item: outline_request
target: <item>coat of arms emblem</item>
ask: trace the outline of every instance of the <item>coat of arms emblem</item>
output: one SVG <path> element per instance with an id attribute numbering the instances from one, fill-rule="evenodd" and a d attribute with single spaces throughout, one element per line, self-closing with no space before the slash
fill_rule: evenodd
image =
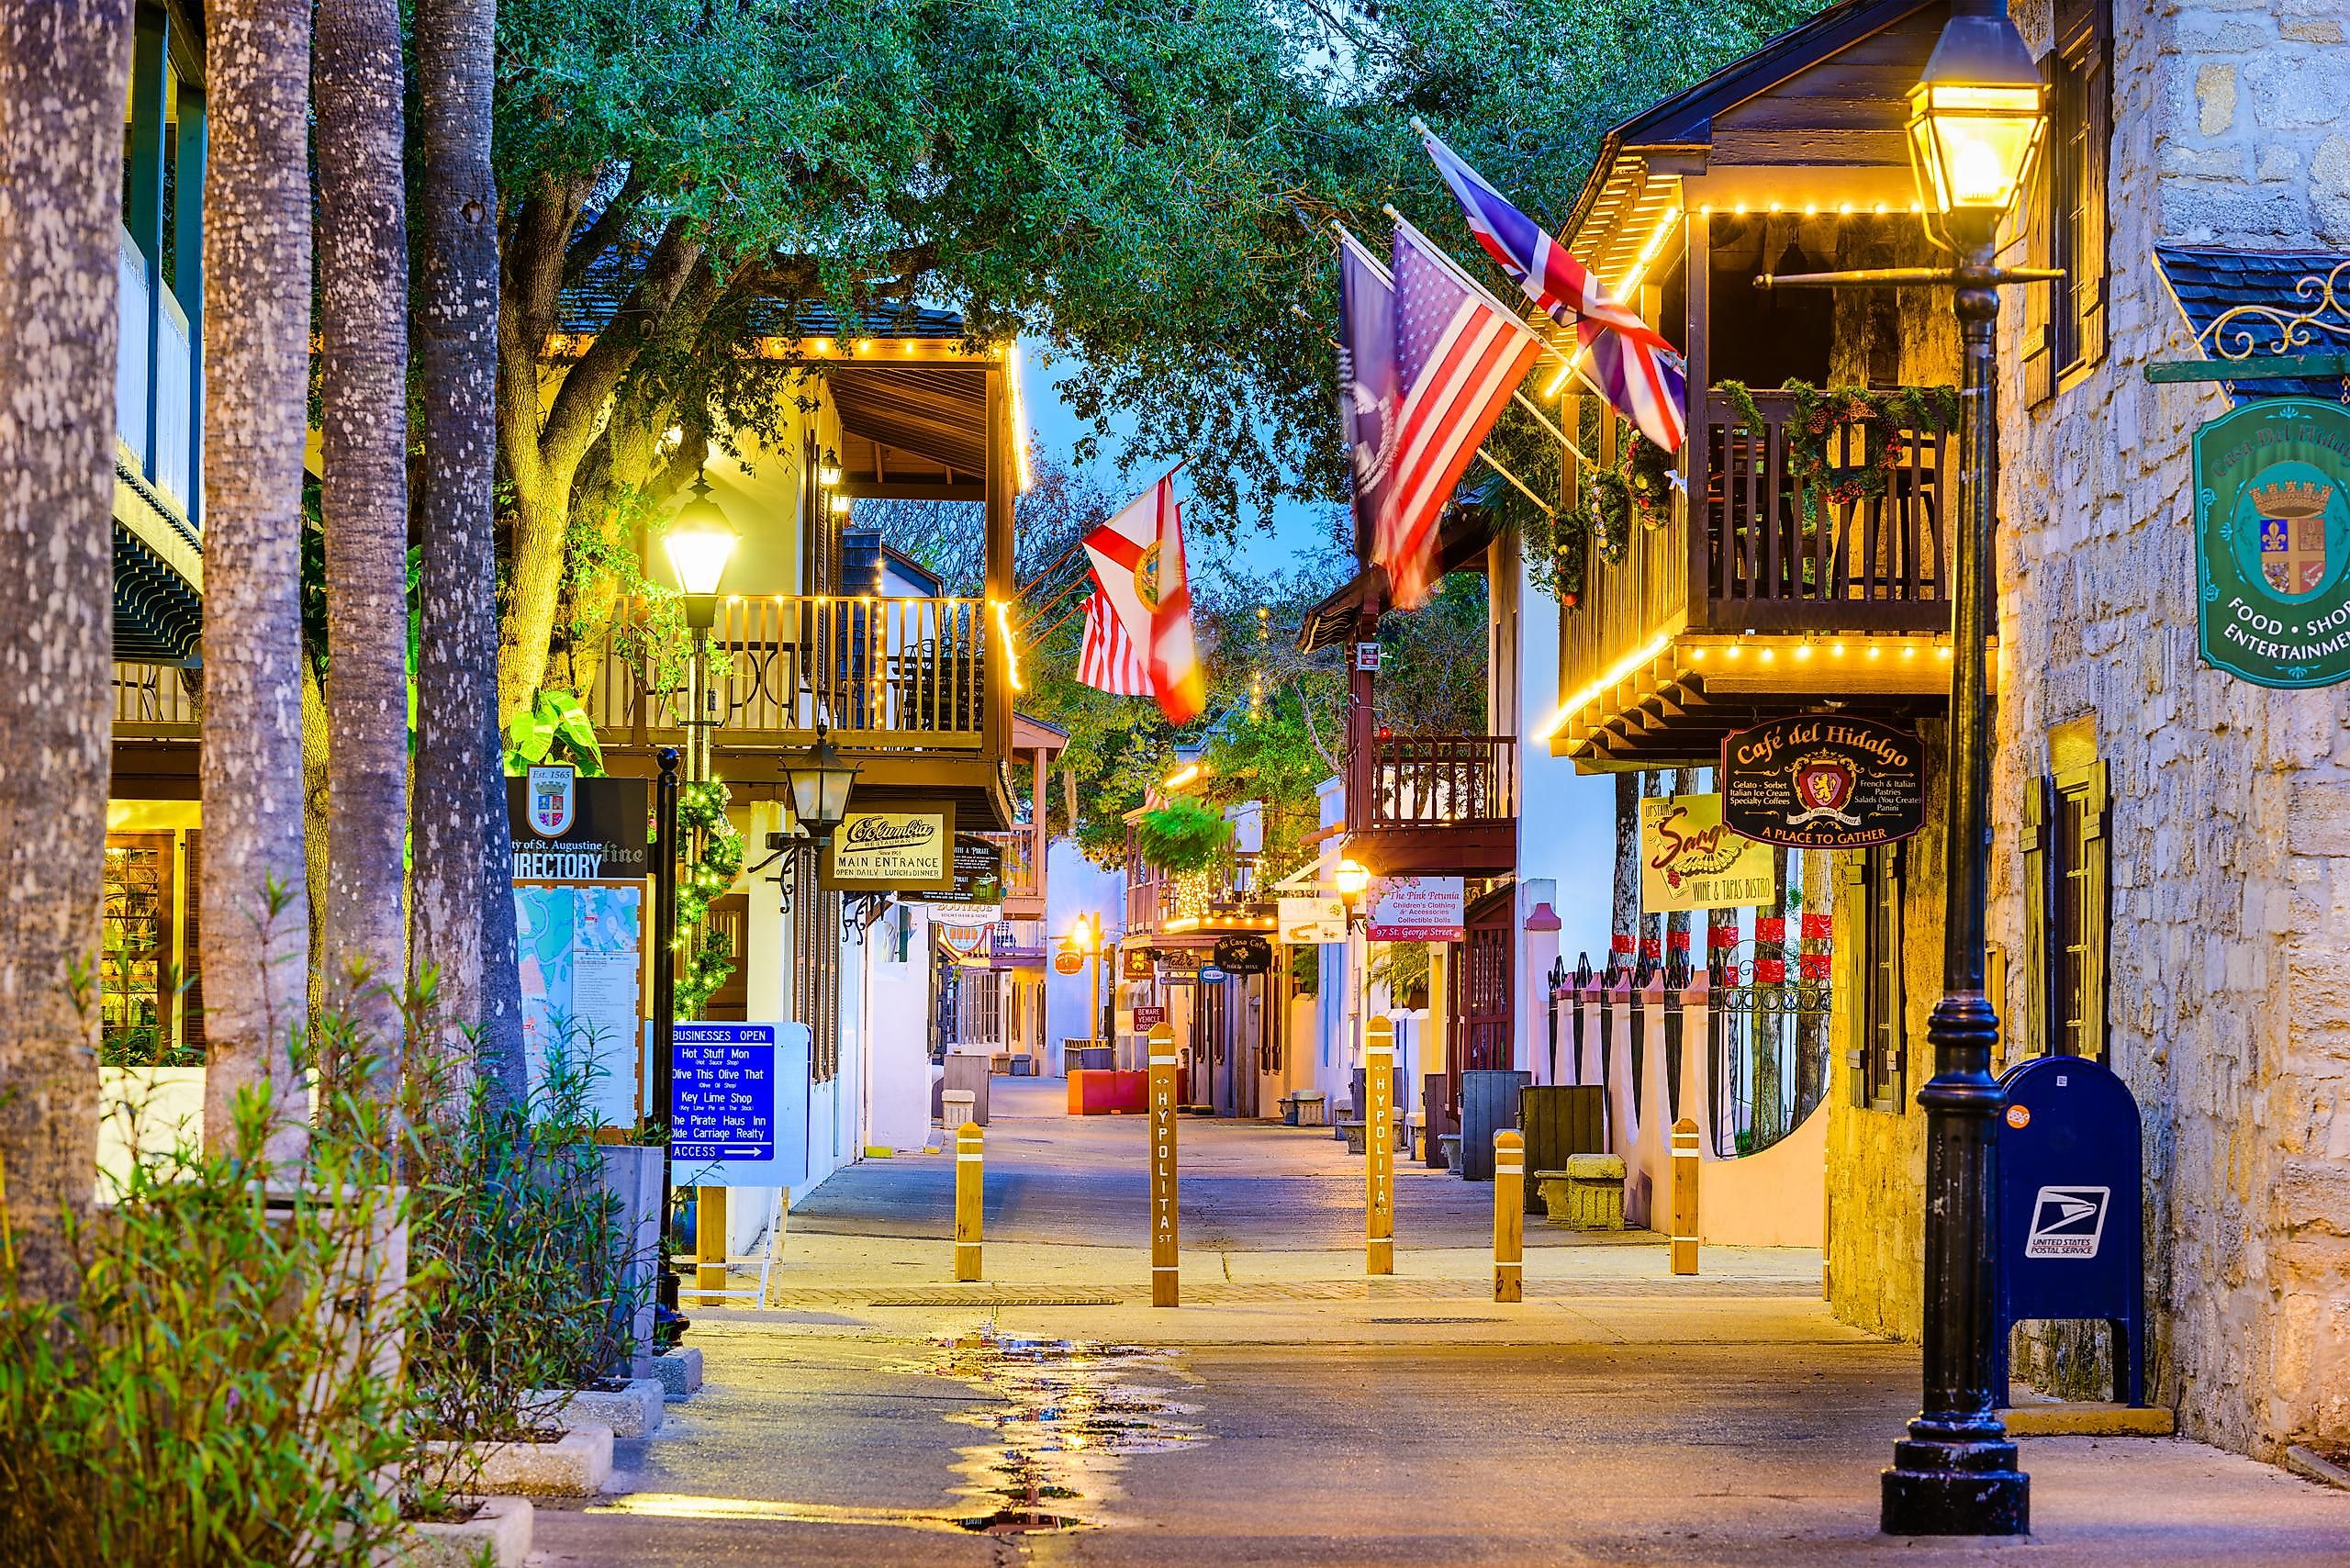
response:
<path id="1" fill-rule="evenodd" d="M 527 775 L 528 822 L 532 831 L 543 838 L 558 838 L 569 830 L 576 819 L 576 772 L 573 767 L 563 765 L 531 766 Z"/>
<path id="2" fill-rule="evenodd" d="M 1832 752 L 1819 752 L 1801 757 L 1794 766 L 1794 785 L 1799 811 L 1787 818 L 1788 826 L 1800 825 L 1825 818 L 1848 827 L 1859 827 L 1861 817 L 1846 809 L 1855 791 L 1858 777 L 1853 764 L 1844 756 Z"/>
<path id="3" fill-rule="evenodd" d="M 2252 494 L 2258 518 L 2259 559 L 2264 580 L 2279 595 L 2296 598 L 2316 592 L 2327 581 L 2329 562 L 2325 512 L 2333 487 L 2324 482 L 2287 480 L 2253 487 Z"/>

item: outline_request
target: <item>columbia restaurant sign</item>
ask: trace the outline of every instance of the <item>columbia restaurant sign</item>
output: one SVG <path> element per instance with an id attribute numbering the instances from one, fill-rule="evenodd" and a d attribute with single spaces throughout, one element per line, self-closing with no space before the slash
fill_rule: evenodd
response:
<path id="1" fill-rule="evenodd" d="M 2253 402 L 2202 425 L 2192 438 L 2200 655 L 2207 664 L 2255 684 L 2277 688 L 2318 687 L 2350 679 L 2350 411 L 2328 401 L 2273 397 Z"/>
<path id="2" fill-rule="evenodd" d="M 1724 740 L 1720 767 L 1723 823 L 1734 834 L 1767 844 L 1796 848 L 1849 849 L 1881 845 L 1915 834 L 1924 821 L 1921 748 L 1916 736 L 1885 724 L 1856 717 L 1813 713 L 1781 718 L 1729 735 Z"/>
<path id="3" fill-rule="evenodd" d="M 954 809 L 951 802 L 896 809 L 850 812 L 835 831 L 822 867 L 821 885 L 830 891 L 925 891 L 948 890 L 954 886 Z"/>

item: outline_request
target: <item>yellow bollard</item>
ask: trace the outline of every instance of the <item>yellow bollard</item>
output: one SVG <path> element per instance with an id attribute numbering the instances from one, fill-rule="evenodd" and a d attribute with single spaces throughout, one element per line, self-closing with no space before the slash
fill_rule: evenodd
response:
<path id="1" fill-rule="evenodd" d="M 1370 1021 L 1365 1027 L 1366 1100 L 1365 1117 L 1366 1183 L 1366 1272 L 1371 1275 L 1393 1274 L 1393 1142 L 1392 1129 L 1393 1093 L 1393 1024 L 1382 1016 Z"/>
<path id="2" fill-rule="evenodd" d="M 728 1222 L 728 1188 L 702 1185 L 696 1188 L 696 1284 L 702 1292 L 722 1292 L 727 1288 Z M 698 1305 L 710 1307 L 722 1305 L 723 1297 L 706 1294 L 699 1298 Z"/>
<path id="3" fill-rule="evenodd" d="M 1155 1306 L 1173 1307 L 1180 1305 L 1179 1215 L 1177 1150 L 1177 1053 L 1171 1026 L 1160 1023 L 1150 1030 L 1148 1048 L 1152 1299 Z"/>
<path id="4" fill-rule="evenodd" d="M 983 1131 L 976 1122 L 964 1124 L 957 1129 L 956 1161 L 956 1236 L 955 1279 L 959 1282 L 975 1282 L 981 1279 L 981 1246 L 983 1206 Z"/>
<path id="5" fill-rule="evenodd" d="M 1523 1241 L 1525 1160 L 1523 1137 L 1514 1129 L 1501 1129 L 1494 1134 L 1494 1300 L 1509 1304 L 1523 1301 Z"/>
<path id="6" fill-rule="evenodd" d="M 1693 1276 L 1698 1273 L 1699 1226 L 1698 1211 L 1698 1186 L 1701 1159 L 1698 1126 L 1692 1118 L 1684 1117 L 1675 1123 L 1672 1130 L 1673 1202 L 1671 1242 L 1671 1273 Z"/>

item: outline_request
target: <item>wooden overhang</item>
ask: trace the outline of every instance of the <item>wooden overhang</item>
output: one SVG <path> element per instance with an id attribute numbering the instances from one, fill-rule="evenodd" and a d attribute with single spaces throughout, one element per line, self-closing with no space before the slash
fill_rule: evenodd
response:
<path id="1" fill-rule="evenodd" d="M 1358 625 L 1368 606 L 1384 607 L 1388 600 L 1388 577 L 1384 567 L 1374 563 L 1362 566 L 1350 579 L 1304 613 L 1296 644 L 1301 652 L 1312 652 L 1350 642 L 1358 635 Z M 1438 546 L 1438 577 L 1460 570 L 1483 571 L 1485 553 L 1496 532 L 1496 515 L 1487 507 L 1471 504 L 1449 506 L 1439 525 Z"/>
<path id="2" fill-rule="evenodd" d="M 1583 773 L 1714 766 L 1724 737 L 1773 717 L 1824 709 L 1903 723 L 1946 709 L 1952 649 L 1947 639 L 1902 635 L 1824 637 L 1699 633 L 1670 637 L 1637 651 L 1600 681 L 1567 696 L 1548 738 L 1552 754 L 1571 757 Z M 1998 692 L 1998 650 L 1994 639 L 1986 660 L 1989 690 Z"/>

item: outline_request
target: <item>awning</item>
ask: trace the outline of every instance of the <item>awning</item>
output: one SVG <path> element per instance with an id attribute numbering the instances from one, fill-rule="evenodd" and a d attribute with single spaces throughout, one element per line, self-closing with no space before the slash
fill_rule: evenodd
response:
<path id="1" fill-rule="evenodd" d="M 2212 361 L 2350 350 L 2350 320 L 2320 310 L 2326 297 L 2325 283 L 2335 270 L 2350 263 L 2350 255 L 2321 251 L 2252 252 L 2161 244 L 2155 247 L 2156 264 L 2204 354 Z M 2264 379 L 2225 385 L 2237 404 L 2260 397 L 2300 396 L 2331 399 L 2341 397 L 2350 377 L 2316 379 Z M 2287 336 L 2297 319 L 2308 321 L 2301 335 Z"/>

